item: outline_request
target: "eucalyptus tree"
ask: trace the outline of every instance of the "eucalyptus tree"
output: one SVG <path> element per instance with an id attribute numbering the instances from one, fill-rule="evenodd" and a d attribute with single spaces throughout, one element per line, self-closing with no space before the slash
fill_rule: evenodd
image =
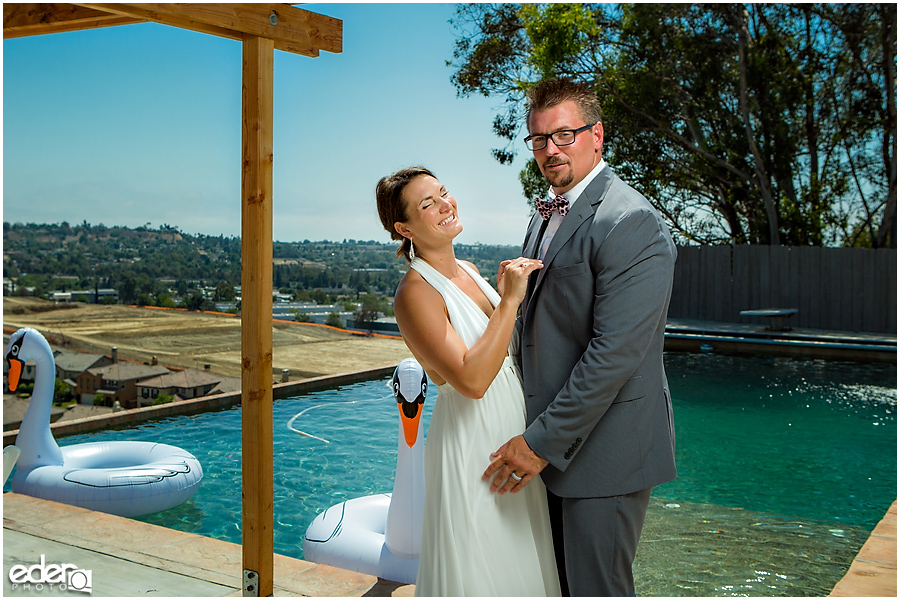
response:
<path id="1" fill-rule="evenodd" d="M 504 107 L 492 126 L 505 145 L 492 151 L 499 162 L 510 164 L 522 147 L 524 98 L 528 88 L 543 77 L 562 76 L 588 83 L 596 90 L 604 109 L 605 156 L 622 176 L 654 201 L 682 241 L 697 243 L 734 243 L 896 246 L 896 7 L 892 5 L 774 4 L 545 4 L 460 4 L 453 22 L 458 34 L 452 61 L 452 80 L 460 95 L 478 94 L 504 98 Z M 538 196 L 546 188 L 533 159 L 519 175 L 526 197 Z"/>

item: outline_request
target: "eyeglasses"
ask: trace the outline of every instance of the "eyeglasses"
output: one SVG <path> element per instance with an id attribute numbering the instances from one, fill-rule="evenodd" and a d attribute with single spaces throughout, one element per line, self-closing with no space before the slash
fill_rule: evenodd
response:
<path id="1" fill-rule="evenodd" d="M 530 135 L 524 139 L 527 148 L 532 151 L 544 149 L 547 145 L 548 137 L 557 146 L 564 146 L 574 144 L 577 133 L 587 130 L 593 127 L 596 123 L 574 129 L 559 130 L 550 134 L 538 134 Z"/>

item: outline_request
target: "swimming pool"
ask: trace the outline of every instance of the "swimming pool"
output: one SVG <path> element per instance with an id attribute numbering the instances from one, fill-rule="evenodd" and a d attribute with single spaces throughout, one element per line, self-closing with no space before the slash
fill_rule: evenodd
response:
<path id="1" fill-rule="evenodd" d="M 896 366 L 708 354 L 666 354 L 666 362 L 675 409 L 679 478 L 655 489 L 635 567 L 639 594 L 668 596 L 739 595 L 824 595 L 830 591 L 897 494 Z M 384 379 L 274 402 L 275 500 L 275 552 L 302 559 L 302 534 L 317 513 L 336 503 L 367 494 L 391 491 L 398 432 L 396 404 Z M 222 411 L 167 419 L 130 429 L 66 437 L 61 444 L 108 440 L 152 440 L 179 446 L 195 454 L 204 468 L 205 478 L 196 496 L 184 505 L 140 520 L 237 543 L 241 542 L 240 407 Z M 436 393 L 429 389 L 424 418 L 429 421 Z M 329 443 L 298 434 L 287 426 L 293 419 L 292 428 L 326 439 Z"/>

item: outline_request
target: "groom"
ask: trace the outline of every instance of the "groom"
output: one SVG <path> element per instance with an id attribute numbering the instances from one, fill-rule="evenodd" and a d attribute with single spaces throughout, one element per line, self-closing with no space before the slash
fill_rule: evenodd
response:
<path id="1" fill-rule="evenodd" d="M 632 567 L 652 488 L 676 478 L 672 405 L 663 363 L 664 325 L 672 287 L 676 250 L 662 217 L 643 196 L 620 180 L 600 156 L 604 139 L 599 100 L 589 88 L 566 80 L 545 80 L 530 90 L 527 122 L 530 135 L 525 140 L 550 187 L 547 205 L 539 204 L 525 237 L 523 255 L 542 259 L 544 267 L 533 274 L 529 292 L 521 306 L 519 326 L 528 429 L 502 446 L 482 477 L 493 480 L 490 491 L 519 492 L 538 473 L 546 484 L 562 590 L 574 596 L 634 596 Z"/>

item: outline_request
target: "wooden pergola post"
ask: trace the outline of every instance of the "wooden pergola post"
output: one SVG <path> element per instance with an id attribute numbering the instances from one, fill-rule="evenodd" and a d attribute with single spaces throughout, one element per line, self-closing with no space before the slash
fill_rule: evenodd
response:
<path id="1" fill-rule="evenodd" d="M 273 473 L 272 292 L 272 207 L 274 42 L 269 39 L 245 35 L 243 42 L 242 99 L 242 270 L 241 283 L 242 421 L 243 565 L 244 596 L 271 596 L 273 592 Z"/>

